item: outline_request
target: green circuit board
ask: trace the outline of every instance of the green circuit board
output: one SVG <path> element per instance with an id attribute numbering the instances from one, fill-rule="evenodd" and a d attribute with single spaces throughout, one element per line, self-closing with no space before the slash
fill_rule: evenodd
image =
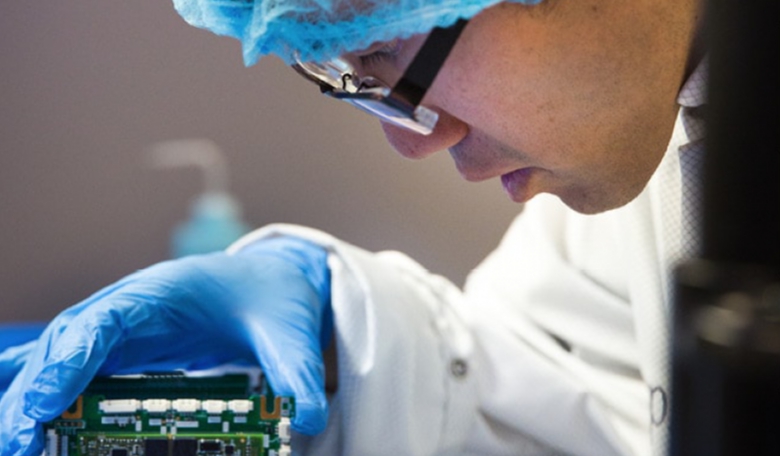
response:
<path id="1" fill-rule="evenodd" d="M 95 379 L 73 405 L 58 418 L 46 424 L 46 455 L 51 456 L 290 456 L 290 421 L 295 415 L 294 398 L 276 396 L 262 380 L 253 385 L 248 375 L 236 374 L 213 377 L 188 377 L 182 374 L 174 373 L 124 377 L 112 377 Z"/>

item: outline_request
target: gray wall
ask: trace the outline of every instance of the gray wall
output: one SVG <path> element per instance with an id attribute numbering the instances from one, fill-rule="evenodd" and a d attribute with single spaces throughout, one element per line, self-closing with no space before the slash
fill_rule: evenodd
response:
<path id="1" fill-rule="evenodd" d="M 169 1 L 151 0 L 115 1 L 83 0 L 64 2 L 4 1 L 0 6 L 0 322 L 45 319 L 126 274 L 167 257 L 170 228 L 185 216 L 188 202 L 202 187 L 197 171 L 156 171 L 145 167 L 142 150 L 152 142 L 189 137 L 210 137 L 224 149 L 231 166 L 233 193 L 244 203 L 245 217 L 254 227 L 273 222 L 293 222 L 317 227 L 369 249 L 398 249 L 410 254 L 427 267 L 460 283 L 470 268 L 493 247 L 519 207 L 509 202 L 496 181 L 474 185 L 461 180 L 445 152 L 419 163 L 402 159 L 386 145 L 377 123 L 360 112 L 319 95 L 317 89 L 272 57 L 249 69 L 243 68 L 238 42 L 189 27 L 176 15 Z"/>

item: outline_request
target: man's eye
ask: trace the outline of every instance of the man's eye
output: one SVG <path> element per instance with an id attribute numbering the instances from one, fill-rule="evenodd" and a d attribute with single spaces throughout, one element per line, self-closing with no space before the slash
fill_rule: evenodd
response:
<path id="1" fill-rule="evenodd" d="M 387 43 L 378 48 L 371 50 L 371 52 L 364 54 L 358 56 L 360 63 L 363 67 L 369 67 L 377 65 L 381 63 L 391 62 L 398 56 L 401 47 L 399 40 L 394 40 Z"/>

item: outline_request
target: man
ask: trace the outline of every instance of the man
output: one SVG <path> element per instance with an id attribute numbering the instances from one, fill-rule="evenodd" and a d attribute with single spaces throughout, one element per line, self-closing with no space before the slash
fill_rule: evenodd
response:
<path id="1" fill-rule="evenodd" d="M 231 362 L 259 362 L 277 393 L 295 395 L 299 410 L 294 429 L 315 436 L 295 443 L 303 453 L 316 455 L 451 454 L 664 454 L 668 422 L 668 371 L 666 349 L 670 317 L 667 272 L 694 240 L 685 234 L 686 213 L 696 207 L 686 199 L 703 137 L 698 109 L 703 103 L 703 70 L 697 40 L 700 6 L 697 0 L 549 0 L 537 5 L 489 1 L 403 4 L 260 2 L 177 2 L 178 9 L 191 23 L 242 39 L 246 62 L 274 52 L 330 93 L 381 115 L 388 140 L 404 156 L 418 159 L 447 148 L 463 177 L 474 181 L 500 177 L 510 197 L 518 202 L 530 201 L 497 250 L 473 272 L 463 292 L 398 253 L 369 253 L 320 232 L 301 227 L 271 226 L 250 235 L 225 253 L 162 263 L 128 277 L 58 316 L 38 342 L 5 358 L 28 359 L 0 402 L 0 441 L 4 454 L 39 454 L 41 447 L 40 423 L 60 414 L 94 375 L 177 368 L 199 369 Z M 322 350 L 335 349 L 338 368 L 337 392 L 325 399 Z"/>

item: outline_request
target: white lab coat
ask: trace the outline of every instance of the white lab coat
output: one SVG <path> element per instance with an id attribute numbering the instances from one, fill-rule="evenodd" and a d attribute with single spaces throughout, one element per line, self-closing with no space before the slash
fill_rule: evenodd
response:
<path id="1" fill-rule="evenodd" d="M 318 231 L 291 225 L 271 225 L 243 238 L 233 250 L 266 236 L 297 235 L 329 248 L 339 370 L 338 392 L 332 399 L 328 429 L 318 438 L 294 440 L 296 453 L 319 456 L 528 455 L 546 454 L 609 455 L 663 454 L 668 424 L 668 388 L 667 345 L 670 321 L 669 270 L 681 255 L 683 237 L 681 229 L 682 189 L 679 152 L 702 138 L 691 136 L 684 122 L 686 110 L 682 108 L 669 147 L 657 171 L 641 195 L 625 207 L 595 216 L 579 215 L 548 195 L 534 198 L 512 225 L 498 248 L 470 275 L 464 291 L 397 252 L 370 253 Z M 683 90 L 680 100 L 683 105 L 701 105 L 701 94 L 687 99 Z"/>

